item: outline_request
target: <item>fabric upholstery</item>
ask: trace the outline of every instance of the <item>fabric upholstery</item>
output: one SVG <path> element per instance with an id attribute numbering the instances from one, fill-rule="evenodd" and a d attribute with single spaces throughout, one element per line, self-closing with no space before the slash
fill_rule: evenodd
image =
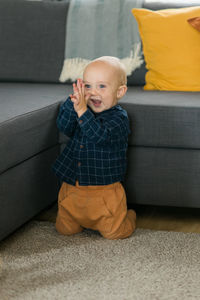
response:
<path id="1" fill-rule="evenodd" d="M 0 83 L 0 97 L 1 101 L 0 118 L 0 157 L 4 157 L 0 161 L 0 173 L 18 164 L 44 150 L 57 144 L 58 142 L 58 131 L 56 125 L 56 119 L 60 102 L 64 99 L 66 94 L 70 93 L 72 87 L 59 84 L 45 84 L 11 83 Z"/>
<path id="2" fill-rule="evenodd" d="M 147 9 L 154 10 L 166 9 L 171 8 L 178 8 L 192 6 L 200 6 L 200 0 L 188 0 L 190 1 L 184 0 L 175 0 L 177 1 L 171 0 L 161 0 L 163 1 L 155 0 L 144 0 L 143 7 Z"/>
<path id="3" fill-rule="evenodd" d="M 140 87 L 129 87 L 127 94 L 119 103 L 122 107 L 126 109 L 130 120 L 132 133 L 129 138 L 129 145 L 154 147 L 187 148 L 191 148 L 200 149 L 200 92 L 179 92 L 149 91 L 145 91 Z"/>
<path id="4" fill-rule="evenodd" d="M 128 168 L 126 178 L 124 182 L 127 195 L 127 202 L 138 204 L 173 206 L 182 207 L 200 207 L 199 203 L 200 187 L 199 183 L 200 181 L 200 151 L 193 149 L 189 149 L 150 147 L 130 147 L 128 150 Z"/>
<path id="5" fill-rule="evenodd" d="M 0 187 L 0 203 L 1 207 L 0 212 L 0 240 L 2 239 L 26 222 L 42 210 L 49 206 L 56 201 L 59 188 L 59 184 L 54 175 L 50 170 L 52 162 L 58 154 L 59 150 L 59 146 L 55 146 L 31 158 L 1 174 Z"/>
<path id="6" fill-rule="evenodd" d="M 128 74 L 129 74 L 142 64 L 140 49 L 140 37 L 136 20 L 132 17 L 130 12 L 133 7 L 141 8 L 143 0 L 122 0 L 116 0 L 86 1 L 74 0 L 70 2 L 66 27 L 66 34 L 65 59 L 60 79 L 61 83 L 69 79 L 73 81 L 82 76 L 83 69 L 90 61 L 98 57 L 108 55 L 115 56 L 122 59 Z"/>
<path id="7" fill-rule="evenodd" d="M 140 35 L 142 40 L 145 60 L 147 69 L 146 78 L 146 84 L 143 89 L 150 90 L 161 90 L 184 91 L 200 91 L 200 70 L 198 62 L 200 61 L 200 44 L 199 33 L 196 31 L 188 24 L 187 19 L 194 17 L 200 13 L 200 6 L 198 7 L 191 7 L 175 9 L 167 9 L 155 11 L 144 9 L 133 9 L 132 12 L 138 23 Z"/>
<path id="8" fill-rule="evenodd" d="M 129 117 L 131 132 L 129 136 L 129 146 L 161 147 L 172 148 L 181 148 L 200 149 L 200 92 L 191 93 L 191 92 L 153 91 L 144 91 L 142 87 L 129 87 L 126 96 L 119 101 L 119 103 L 127 112 Z M 63 134 L 59 132 L 59 143 L 65 144 L 70 140 Z M 62 151 L 64 146 L 63 144 Z"/>
<path id="9" fill-rule="evenodd" d="M 0 52 L 0 81 L 47 82 L 58 82 L 64 57 L 65 27 L 68 7 L 68 3 L 18 0 L 0 0 L 0 39 L 1 43 Z"/>

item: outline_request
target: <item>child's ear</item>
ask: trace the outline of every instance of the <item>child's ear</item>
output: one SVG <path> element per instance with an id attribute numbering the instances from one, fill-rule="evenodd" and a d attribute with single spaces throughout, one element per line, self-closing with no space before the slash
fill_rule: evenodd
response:
<path id="1" fill-rule="evenodd" d="M 126 94 L 127 90 L 127 86 L 125 85 L 123 85 L 119 87 L 117 91 L 117 98 L 120 99 L 121 98 Z"/>

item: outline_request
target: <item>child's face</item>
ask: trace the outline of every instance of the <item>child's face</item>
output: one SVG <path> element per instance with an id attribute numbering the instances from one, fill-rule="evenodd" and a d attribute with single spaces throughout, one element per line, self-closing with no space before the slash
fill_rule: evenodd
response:
<path id="1" fill-rule="evenodd" d="M 98 113 L 108 109 L 116 105 L 118 101 L 118 90 L 119 86 L 118 75 L 117 71 L 112 67 L 106 64 L 99 61 L 100 62 L 95 62 L 90 64 L 86 69 L 83 76 L 83 81 L 85 85 L 85 95 L 88 100 L 87 104 L 94 112 Z"/>

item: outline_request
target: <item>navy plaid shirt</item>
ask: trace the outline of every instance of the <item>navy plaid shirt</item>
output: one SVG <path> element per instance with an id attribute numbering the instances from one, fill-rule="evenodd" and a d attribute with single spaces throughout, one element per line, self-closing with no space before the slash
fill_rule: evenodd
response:
<path id="1" fill-rule="evenodd" d="M 105 185 L 120 181 L 123 181 L 126 170 L 126 153 L 128 145 L 128 136 L 130 132 L 127 113 L 119 104 L 109 109 L 99 113 L 95 113 L 88 107 L 87 111 L 79 118 L 74 109 L 73 104 L 69 97 L 61 106 L 57 120 L 57 125 L 60 131 L 71 138 L 64 150 L 58 157 L 53 166 L 53 170 L 60 180 L 73 185 L 78 181 L 80 185 Z"/>

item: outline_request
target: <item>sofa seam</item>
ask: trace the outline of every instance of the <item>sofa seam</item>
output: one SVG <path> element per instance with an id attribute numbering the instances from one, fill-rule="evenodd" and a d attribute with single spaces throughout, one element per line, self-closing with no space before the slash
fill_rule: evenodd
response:
<path id="1" fill-rule="evenodd" d="M 60 149 L 60 145 L 58 144 L 59 143 L 55 144 L 51 146 L 40 151 L 33 155 L 28 157 L 28 158 L 21 161 L 4 170 L 0 173 L 0 176 L 10 170 L 27 161 L 41 154 L 42 154 L 42 153 L 57 147 L 57 145 Z"/>

